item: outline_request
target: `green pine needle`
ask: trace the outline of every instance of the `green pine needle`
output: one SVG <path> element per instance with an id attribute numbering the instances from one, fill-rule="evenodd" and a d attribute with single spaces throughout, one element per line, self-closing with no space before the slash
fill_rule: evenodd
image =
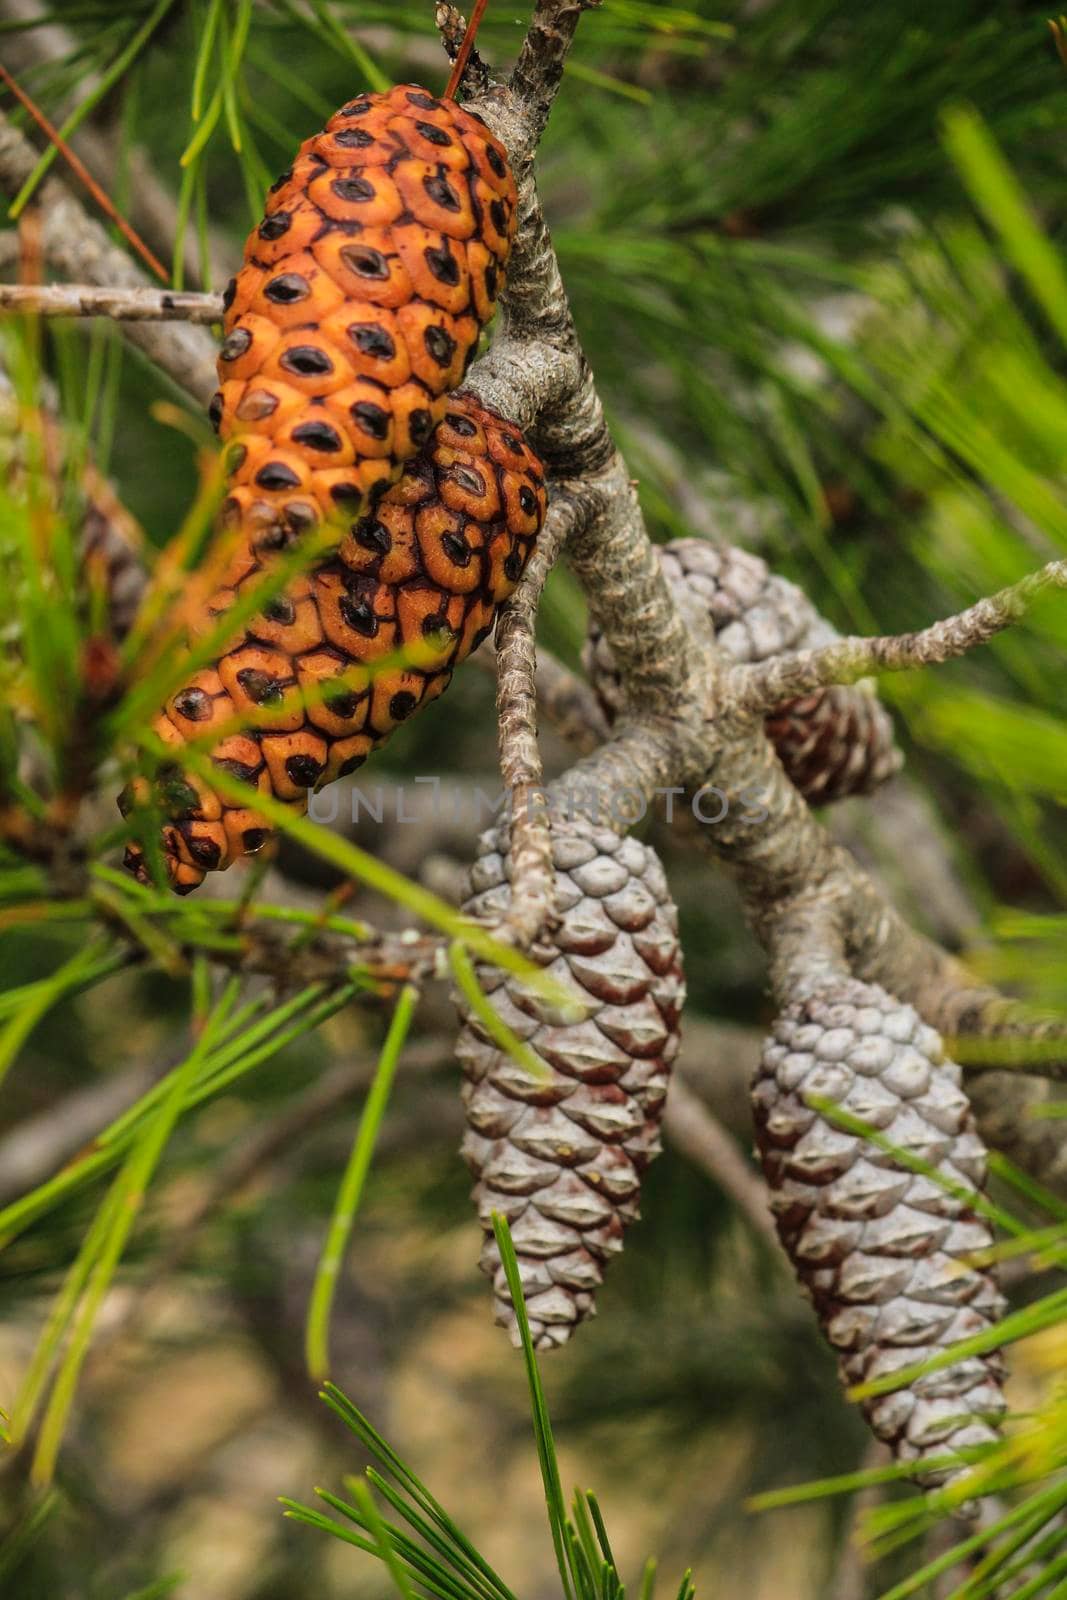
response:
<path id="1" fill-rule="evenodd" d="M 399 1060 L 411 1026 L 419 992 L 408 984 L 400 992 L 359 1122 L 350 1155 L 337 1191 L 333 1213 L 316 1272 L 306 1320 L 305 1347 L 308 1370 L 313 1379 L 321 1382 L 329 1373 L 329 1324 L 338 1278 L 364 1190 Z"/>

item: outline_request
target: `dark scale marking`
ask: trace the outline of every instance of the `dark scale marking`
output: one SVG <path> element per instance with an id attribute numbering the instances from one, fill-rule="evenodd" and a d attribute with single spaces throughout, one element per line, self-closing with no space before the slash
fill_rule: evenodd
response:
<path id="1" fill-rule="evenodd" d="M 411 412 L 409 420 L 409 429 L 412 441 L 417 445 L 422 445 L 428 440 L 433 430 L 433 415 L 428 409 L 417 408 Z"/>
<path id="2" fill-rule="evenodd" d="M 511 453 L 518 455 L 523 455 L 522 443 L 517 436 L 502 434 L 500 436 L 502 442 Z"/>
<path id="3" fill-rule="evenodd" d="M 242 836 L 242 844 L 246 853 L 253 854 L 258 852 L 266 842 L 269 836 L 269 830 L 261 828 L 250 828 L 243 831 Z"/>
<path id="4" fill-rule="evenodd" d="M 366 177 L 356 176 L 332 180 L 331 189 L 337 197 L 346 202 L 363 202 L 373 200 L 376 196 L 377 192 L 373 184 Z"/>
<path id="5" fill-rule="evenodd" d="M 238 682 L 251 700 L 258 705 L 277 703 L 282 699 L 283 693 L 280 681 L 270 674 L 260 669 L 250 667 L 239 670 L 236 676 Z"/>
<path id="6" fill-rule="evenodd" d="M 418 133 L 429 142 L 439 147 L 451 146 L 453 141 L 450 135 L 444 130 L 433 124 L 419 121 L 415 125 Z"/>
<path id="7" fill-rule="evenodd" d="M 366 401 L 357 401 L 350 408 L 350 414 L 371 437 L 379 441 L 386 439 L 388 433 L 389 415 L 386 410 L 372 402 Z"/>
<path id="8" fill-rule="evenodd" d="M 288 598 L 284 596 L 277 596 L 262 609 L 262 615 L 266 620 L 286 626 L 292 625 L 295 620 L 296 612 L 294 603 Z"/>
<path id="9" fill-rule="evenodd" d="M 287 526 L 290 531 L 295 534 L 313 527 L 318 522 L 318 516 L 313 507 L 301 502 L 287 504 L 283 509 Z M 316 448 L 322 449 L 321 445 Z"/>
<path id="10" fill-rule="evenodd" d="M 269 192 L 273 194 L 277 192 L 291 180 L 293 176 L 293 168 L 291 167 L 284 171 L 270 187 Z"/>
<path id="11" fill-rule="evenodd" d="M 428 353 L 437 365 L 445 369 L 449 366 L 455 355 L 456 341 L 444 328 L 437 325 L 430 325 L 424 331 L 424 344 Z"/>
<path id="12" fill-rule="evenodd" d="M 340 613 L 346 625 L 364 637 L 371 638 L 377 635 L 379 627 L 379 620 L 370 605 L 364 600 L 347 596 L 341 599 L 339 607 Z"/>
<path id="13" fill-rule="evenodd" d="M 441 542 L 442 548 L 450 561 L 455 565 L 464 568 L 469 565 L 472 554 L 471 548 L 461 536 L 447 532 L 442 538 Z"/>
<path id="14" fill-rule="evenodd" d="M 472 650 L 477 648 L 488 636 L 492 630 L 493 626 L 492 621 L 477 630 L 473 637 L 472 644 Z"/>
<path id="15" fill-rule="evenodd" d="M 356 483 L 342 483 L 331 486 L 330 493 L 331 498 L 338 504 L 355 502 L 360 504 L 363 499 L 363 491 Z"/>
<path id="16" fill-rule="evenodd" d="M 371 247 L 352 244 L 342 247 L 339 253 L 342 260 L 347 267 L 359 276 L 384 281 L 389 279 L 389 267 L 387 259 L 381 252 Z"/>
<path id="17" fill-rule="evenodd" d="M 224 290 L 222 300 L 224 310 L 228 311 L 232 305 L 236 294 L 236 277 L 231 277 Z"/>
<path id="18" fill-rule="evenodd" d="M 340 131 L 334 135 L 336 143 L 345 148 L 367 148 L 376 142 L 374 136 L 365 130 L 358 128 L 347 128 Z"/>
<path id="19" fill-rule="evenodd" d="M 220 360 L 227 362 L 236 360 L 247 352 L 252 343 L 252 334 L 248 328 L 237 328 L 232 331 L 225 341 L 220 351 Z"/>
<path id="20" fill-rule="evenodd" d="M 338 115 L 348 118 L 365 115 L 371 111 L 372 107 L 372 103 L 366 100 L 349 103 L 341 109 Z"/>
<path id="21" fill-rule="evenodd" d="M 460 199 L 451 185 L 443 174 L 426 176 L 423 181 L 424 187 L 430 199 L 442 208 L 452 212 L 458 212 L 462 209 Z"/>
<path id="22" fill-rule="evenodd" d="M 224 758 L 212 757 L 214 767 L 239 781 L 251 784 L 255 781 L 259 769 L 231 758 Z"/>
<path id="23" fill-rule="evenodd" d="M 427 637 L 435 635 L 444 635 L 452 638 L 456 638 L 456 630 L 451 627 L 445 614 L 441 613 L 435 613 L 423 619 L 421 627 L 422 634 Z"/>
<path id="24" fill-rule="evenodd" d="M 186 846 L 196 865 L 203 869 L 210 871 L 217 869 L 221 858 L 221 849 L 217 843 L 209 839 L 199 838 L 185 834 L 185 841 Z"/>
<path id="25" fill-rule="evenodd" d="M 293 272 L 281 274 L 269 280 L 264 289 L 265 297 L 275 304 L 284 305 L 292 304 L 308 298 L 311 292 L 310 286 L 306 278 L 301 274 Z"/>
<path id="26" fill-rule="evenodd" d="M 305 754 L 296 754 L 287 758 L 285 762 L 286 773 L 295 786 L 306 788 L 311 788 L 317 781 L 323 770 L 323 765 L 312 756 Z"/>
<path id="27" fill-rule="evenodd" d="M 486 159 L 494 174 L 500 178 L 504 178 L 507 174 L 506 164 L 496 149 L 490 145 L 486 145 Z"/>
<path id="28" fill-rule="evenodd" d="M 326 709 L 332 714 L 344 720 L 350 719 L 355 714 L 358 704 L 358 696 L 350 691 L 342 691 L 331 693 L 324 691 L 323 702 Z"/>
<path id="29" fill-rule="evenodd" d="M 480 496 L 486 492 L 486 485 L 482 475 L 473 469 L 460 466 L 455 466 L 450 473 L 453 480 L 460 488 L 473 495 Z"/>
<path id="30" fill-rule="evenodd" d="M 484 275 L 486 294 L 491 301 L 496 299 L 498 291 L 499 277 L 497 268 L 495 263 L 491 262 L 486 266 Z"/>
<path id="31" fill-rule="evenodd" d="M 522 575 L 523 567 L 523 561 L 519 551 L 514 551 L 508 555 L 503 564 L 504 573 L 510 582 L 517 582 Z"/>
<path id="32" fill-rule="evenodd" d="M 383 556 L 389 553 L 392 547 L 392 537 L 388 529 L 380 522 L 372 518 L 364 518 L 354 525 L 352 531 L 356 542 L 367 550 Z"/>
<path id="33" fill-rule="evenodd" d="M 186 845 L 196 864 L 209 871 L 217 869 L 221 856 L 221 849 L 214 840 L 196 837 L 187 827 L 179 830 L 183 835 Z"/>
<path id="34" fill-rule="evenodd" d="M 502 200 L 494 199 L 491 203 L 489 208 L 492 221 L 498 232 L 506 234 L 508 226 L 509 216 L 508 209 Z"/>
<path id="35" fill-rule="evenodd" d="M 434 110 L 441 109 L 441 101 L 421 91 L 416 92 L 409 92 L 406 97 L 409 103 L 425 110 Z"/>
<path id="36" fill-rule="evenodd" d="M 326 352 L 314 346 L 306 345 L 291 347 L 282 354 L 279 364 L 285 370 L 298 376 L 316 376 L 330 374 L 333 370 L 333 364 Z"/>
<path id="37" fill-rule="evenodd" d="M 257 532 L 253 540 L 253 548 L 257 554 L 275 552 L 286 548 L 290 542 L 290 536 L 286 528 L 281 521 L 275 520 L 261 532 Z"/>
<path id="38" fill-rule="evenodd" d="M 188 720 L 197 722 L 209 720 L 211 715 L 211 698 L 201 689 L 190 686 L 175 697 L 174 706 L 179 715 Z"/>
<path id="39" fill-rule="evenodd" d="M 245 393 L 237 407 L 236 414 L 240 421 L 259 421 L 271 416 L 278 406 L 278 397 L 265 390 L 252 390 Z"/>
<path id="40" fill-rule="evenodd" d="M 339 776 L 347 776 L 354 772 L 365 763 L 366 757 L 362 755 L 354 755 L 345 760 L 342 764 L 339 770 Z"/>
<path id="41" fill-rule="evenodd" d="M 319 421 L 304 422 L 294 429 L 291 436 L 294 442 L 322 453 L 335 453 L 342 449 L 342 441 L 335 429 L 325 422 Z"/>
<path id="42" fill-rule="evenodd" d="M 269 491 L 278 491 L 299 486 L 300 478 L 289 466 L 281 462 L 273 461 L 265 464 L 255 475 L 255 481 L 258 486 Z"/>
<path id="43" fill-rule="evenodd" d="M 533 515 L 537 508 L 537 501 L 535 496 L 528 486 L 524 485 L 520 489 L 518 497 L 521 509 L 528 515 Z"/>
<path id="44" fill-rule="evenodd" d="M 452 430 L 461 437 L 469 438 L 474 436 L 477 430 L 475 424 L 467 417 L 459 413 L 450 412 L 446 414 L 446 421 Z"/>
<path id="45" fill-rule="evenodd" d="M 221 423 L 224 406 L 223 398 L 221 392 L 216 391 L 210 402 L 208 411 L 209 419 L 214 430 L 217 434 Z"/>
<path id="46" fill-rule="evenodd" d="M 354 324 L 349 325 L 347 332 L 354 345 L 364 354 L 384 360 L 392 360 L 396 354 L 395 341 L 387 331 L 378 324 L 370 323 Z"/>
<path id="47" fill-rule="evenodd" d="M 460 279 L 459 265 L 446 240 L 439 246 L 428 246 L 424 251 L 424 257 L 431 272 L 438 281 L 448 286 L 458 286 Z"/>
<path id="48" fill-rule="evenodd" d="M 394 720 L 401 721 L 409 717 L 416 708 L 418 703 L 416 696 L 411 691 L 399 691 L 391 697 L 389 704 L 389 714 Z"/>
<path id="49" fill-rule="evenodd" d="M 279 211 L 263 219 L 258 228 L 258 236 L 265 241 L 275 241 L 280 238 L 288 231 L 291 224 L 291 214 L 284 211 Z"/>

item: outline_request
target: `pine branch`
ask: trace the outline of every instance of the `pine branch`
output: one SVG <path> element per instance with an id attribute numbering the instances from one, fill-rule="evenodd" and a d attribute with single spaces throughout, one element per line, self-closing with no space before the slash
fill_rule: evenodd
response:
<path id="1" fill-rule="evenodd" d="M 42 247 L 46 260 L 67 278 L 113 289 L 146 287 L 149 278 L 126 253 L 112 243 L 105 230 L 59 180 L 51 177 L 38 193 Z M 215 389 L 215 343 L 206 330 L 179 324 L 124 323 L 127 338 L 188 394 L 205 406 Z M 30 142 L 0 112 L 0 191 L 13 198 L 36 166 L 37 154 Z"/>
<path id="2" fill-rule="evenodd" d="M 120 322 L 185 322 L 210 325 L 222 321 L 223 307 L 221 295 L 153 288 L 146 286 L 120 287 L 65 283 L 45 285 L 0 284 L 0 314 L 28 314 L 51 317 L 107 317 Z"/>
<path id="3" fill-rule="evenodd" d="M 537 729 L 536 652 L 534 632 L 537 609 L 545 583 L 574 519 L 572 503 L 559 497 L 553 501 L 535 551 L 518 589 L 504 608 L 497 626 L 498 719 L 501 775 L 511 803 L 510 852 L 512 865 L 511 898 L 504 926 L 524 949 L 555 919 L 555 883 L 549 813 Z"/>
<path id="4" fill-rule="evenodd" d="M 764 1183 L 743 1157 L 735 1141 L 701 1099 L 681 1081 L 676 1080 L 672 1085 L 664 1110 L 663 1127 L 670 1140 L 730 1198 L 757 1236 L 771 1243 L 777 1257 L 777 1238 Z"/>
<path id="5" fill-rule="evenodd" d="M 832 684 L 850 684 L 878 672 L 902 671 L 942 664 L 978 648 L 1022 618 L 1034 604 L 1052 590 L 1067 588 L 1067 561 L 1056 560 L 993 596 L 980 600 L 962 612 L 939 621 L 918 632 L 886 637 L 847 637 L 816 649 L 784 654 L 762 663 L 734 668 L 729 687 L 730 698 L 739 711 L 767 711 L 786 700 Z"/>
<path id="6" fill-rule="evenodd" d="M 599 6 L 601 0 L 540 0 L 536 7 L 510 81 L 510 88 L 514 96 L 523 103 L 532 143 L 536 144 L 546 127 L 551 109 L 563 75 L 564 67 L 582 12 Z"/>

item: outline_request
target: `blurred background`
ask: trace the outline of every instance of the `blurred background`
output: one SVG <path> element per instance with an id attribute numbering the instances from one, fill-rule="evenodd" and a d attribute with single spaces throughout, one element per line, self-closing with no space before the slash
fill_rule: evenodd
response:
<path id="1" fill-rule="evenodd" d="M 839 629 L 897 631 L 923 625 L 1062 552 L 1067 536 L 1062 322 L 1032 289 L 1032 261 L 990 222 L 991 152 L 1000 147 L 1055 248 L 1067 220 L 1067 77 L 1043 8 L 1017 0 L 889 0 L 871 7 L 826 0 L 607 0 L 584 20 L 541 156 L 544 197 L 579 329 L 657 538 L 693 534 L 742 544 L 802 586 Z M 22 1600 L 114 1600 L 143 1591 L 194 1600 L 370 1600 L 389 1591 L 375 1563 L 279 1516 L 278 1494 L 302 1497 L 361 1465 L 351 1440 L 318 1402 L 301 1355 L 307 1293 L 386 1015 L 373 1004 L 349 1008 L 181 1123 L 119 1281 L 104 1303 L 47 1524 L 17 1547 L 0 1591 Z M 748 1495 L 872 1464 L 862 1424 L 838 1392 L 832 1361 L 757 1215 L 726 1194 L 709 1166 L 671 1143 L 649 1176 L 640 1224 L 599 1297 L 600 1317 L 543 1364 L 565 1480 L 598 1490 L 621 1565 L 634 1575 L 655 1551 L 670 1591 L 691 1563 L 699 1594 L 760 1600 L 862 1600 L 864 1581 L 847 1549 L 851 1507 L 838 1499 L 756 1516 Z M 428 0 L 0 1 L 0 59 L 71 138 L 99 179 L 186 286 L 222 287 L 291 149 L 377 73 L 442 88 L 447 72 Z M 493 1324 L 463 1163 L 451 1007 L 443 984 L 420 1006 L 338 1296 L 334 1374 L 525 1600 L 558 1593 L 520 1361 Z M 1028 999 L 1063 1003 L 1067 917 L 1067 733 L 1062 722 L 1064 619 L 1049 609 L 969 662 L 885 685 L 908 762 L 876 799 L 839 806 L 826 820 L 882 877 L 911 919 Z M 40 1184 L 181 1053 L 188 990 L 159 972 L 121 973 L 48 1011 L 23 1044 L 0 1100 L 0 1200 Z M 60 404 L 155 547 L 174 535 L 196 490 L 208 423 L 107 324 L 49 325 L 43 355 Z M 335 826 L 448 898 L 458 898 L 476 830 L 469 788 L 494 789 L 493 679 L 473 664 L 359 776 L 365 795 L 383 786 L 385 820 L 351 827 L 344 793 Z M 682 1071 L 748 1160 L 747 1074 L 771 1014 L 762 958 L 724 881 L 653 827 L 683 914 L 690 999 Z M 0 1257 L 0 1407 L 16 1391 L 56 1284 L 82 1239 L 96 1194 L 54 1209 Z M 53 971 L 76 935 L 0 929 L 0 973 L 11 988 Z M 564 569 L 551 579 L 539 637 L 577 667 L 585 629 L 582 595 Z M 287 845 L 260 896 L 314 909 L 337 881 L 320 862 Z M 1025 1409 L 1067 1355 L 1057 1330 L 1016 1353 L 1013 1400 Z M 508 64 L 521 40 L 527 6 L 492 0 L 478 44 L 491 64 Z M 437 774 L 457 804 L 398 826 L 392 785 Z M 399 928 L 405 916 L 359 890 L 348 912 Z M 23 1528 L 19 1474 L 0 1475 L 0 1514 Z M 872 1594 L 907 1567 L 905 1554 L 870 1576 Z M 566 765 L 566 747 L 547 735 L 550 772 Z"/>

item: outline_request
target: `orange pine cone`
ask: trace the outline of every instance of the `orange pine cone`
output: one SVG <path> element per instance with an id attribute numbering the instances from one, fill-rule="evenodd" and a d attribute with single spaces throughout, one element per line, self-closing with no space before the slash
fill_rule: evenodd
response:
<path id="1" fill-rule="evenodd" d="M 516 187 L 503 147 L 474 114 L 408 84 L 352 100 L 331 118 L 323 132 L 307 140 L 269 195 L 265 218 L 245 244 L 245 264 L 226 291 L 225 341 L 218 361 L 220 387 L 211 404 L 211 419 L 223 440 L 232 440 L 230 495 L 223 514 L 256 547 L 266 538 L 280 544 L 312 524 L 348 520 L 371 508 L 428 440 L 444 412 L 447 394 L 460 384 L 500 292 L 516 224 Z"/>
<path id="2" fill-rule="evenodd" d="M 164 744 L 179 746 L 247 716 L 256 723 L 224 737 L 209 752 L 217 766 L 305 813 L 309 792 L 355 770 L 397 725 L 446 689 L 454 669 L 489 633 L 497 607 L 514 589 L 531 554 L 545 515 L 547 496 L 541 466 L 517 429 L 463 392 L 452 395 L 431 443 L 372 512 L 352 524 L 337 554 L 294 583 L 240 630 L 213 667 L 197 672 L 169 701 L 153 727 Z M 166 818 L 161 846 L 173 889 L 186 894 L 213 871 L 263 847 L 271 831 L 265 816 L 234 804 L 176 766 L 161 773 L 155 798 Z M 246 585 L 262 582 L 270 554 L 242 539 L 228 574 L 191 630 L 194 637 L 214 629 Z M 149 798 L 148 784 L 139 779 L 119 800 L 125 814 Z M 143 881 L 149 881 L 148 865 L 139 846 L 128 848 L 125 863 Z M 392 664 L 376 675 L 372 667 L 382 656 L 417 651 L 418 663 Z M 343 674 L 343 680 L 328 697 L 322 687 Z"/>

